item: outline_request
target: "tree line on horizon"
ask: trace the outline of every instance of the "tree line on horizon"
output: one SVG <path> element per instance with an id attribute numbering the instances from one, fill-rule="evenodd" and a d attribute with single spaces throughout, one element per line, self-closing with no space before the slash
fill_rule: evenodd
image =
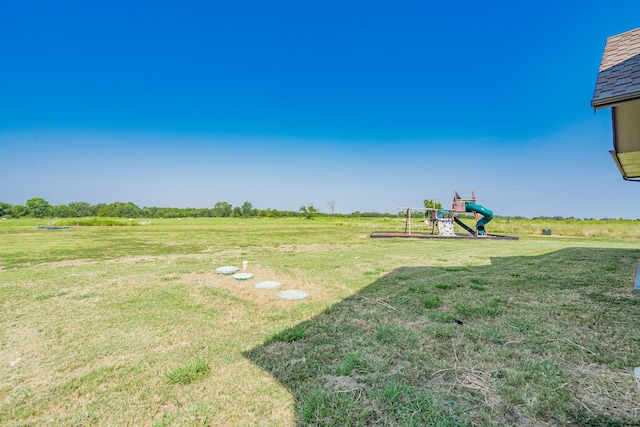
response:
<path id="1" fill-rule="evenodd" d="M 52 205 L 44 199 L 36 197 L 28 200 L 25 205 L 12 205 L 8 203 L 0 202 L 0 218 L 20 218 L 24 217 L 39 218 L 70 218 L 93 217 L 148 218 L 160 218 L 237 217 L 244 218 L 259 217 L 268 218 L 291 217 L 303 217 L 309 219 L 315 216 L 326 216 L 352 218 L 394 218 L 398 215 L 387 213 L 355 211 L 349 214 L 333 213 L 333 202 L 328 202 L 332 213 L 324 213 L 310 204 L 301 206 L 298 211 L 282 210 L 269 208 L 265 209 L 254 208 L 250 202 L 245 202 L 240 206 L 234 206 L 226 201 L 218 202 L 211 208 L 140 207 L 132 202 L 116 202 L 108 204 L 100 203 L 93 205 L 86 202 L 74 202 L 64 205 Z M 597 218 L 581 218 L 557 216 L 539 216 L 532 218 L 521 216 L 502 216 L 496 215 L 496 217 L 516 220 L 520 219 L 568 221 L 594 220 Z M 424 201 L 425 207 L 439 209 L 443 206 L 428 199 Z M 600 220 L 620 220 L 624 218 L 600 218 Z M 634 220 L 640 221 L 640 218 Z"/>
<path id="2" fill-rule="evenodd" d="M 114 217 L 129 218 L 149 218 L 222 217 L 241 217 L 245 218 L 258 217 L 294 217 L 299 216 L 309 218 L 316 215 L 325 215 L 351 217 L 394 217 L 390 213 L 364 212 L 357 211 L 350 214 L 326 214 L 321 212 L 311 204 L 304 205 L 297 211 L 281 210 L 269 208 L 265 209 L 257 209 L 249 202 L 245 202 L 240 206 L 235 206 L 225 201 L 218 202 L 211 208 L 184 208 L 162 207 L 140 207 L 132 202 L 116 202 L 108 204 L 100 203 L 93 205 L 86 202 L 74 202 L 64 205 L 52 205 L 43 198 L 36 197 L 27 200 L 25 205 L 12 205 L 8 203 L 0 202 L 0 217 L 9 218 L 19 218 L 23 217 L 44 218 Z"/>

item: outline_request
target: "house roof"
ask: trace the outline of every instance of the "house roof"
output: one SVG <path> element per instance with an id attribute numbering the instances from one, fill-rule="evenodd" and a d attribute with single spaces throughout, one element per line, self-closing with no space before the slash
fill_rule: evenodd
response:
<path id="1" fill-rule="evenodd" d="M 607 39 L 591 104 L 596 109 L 609 107 L 615 104 L 635 99 L 640 100 L 640 28 L 616 35 Z"/>

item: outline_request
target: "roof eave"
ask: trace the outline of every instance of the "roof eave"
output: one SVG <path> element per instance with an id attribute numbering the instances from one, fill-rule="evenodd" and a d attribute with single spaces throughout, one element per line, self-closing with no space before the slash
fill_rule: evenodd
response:
<path id="1" fill-rule="evenodd" d="M 626 93 L 601 99 L 593 99 L 591 102 L 591 106 L 596 110 L 604 108 L 608 108 L 612 107 L 629 102 L 640 101 L 640 91 L 634 91 L 636 92 Z"/>

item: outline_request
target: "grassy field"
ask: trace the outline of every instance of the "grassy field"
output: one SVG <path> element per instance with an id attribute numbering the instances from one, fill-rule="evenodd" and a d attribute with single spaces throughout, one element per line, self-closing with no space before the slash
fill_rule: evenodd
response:
<path id="1" fill-rule="evenodd" d="M 0 423 L 4 426 L 63 425 L 317 425 L 441 425 L 541 425 L 622 426 L 640 425 L 640 400 L 632 369 L 640 364 L 640 296 L 632 294 L 640 251 L 640 223 L 633 221 L 570 221 L 496 220 L 487 227 L 490 233 L 518 235 L 519 241 L 404 239 L 369 239 L 371 231 L 403 229 L 402 220 L 340 219 L 230 219 L 139 220 L 113 219 L 114 227 L 83 226 L 65 230 L 38 230 L 37 225 L 51 222 L 28 219 L 0 221 Z M 215 273 L 215 267 L 240 264 L 246 259 L 255 278 L 243 282 Z M 277 292 L 290 289 L 305 290 L 310 296 L 302 301 L 282 301 Z M 256 289 L 253 285 L 266 279 L 282 282 L 279 290 Z M 542 228 L 554 228 L 553 236 L 541 236 Z"/>

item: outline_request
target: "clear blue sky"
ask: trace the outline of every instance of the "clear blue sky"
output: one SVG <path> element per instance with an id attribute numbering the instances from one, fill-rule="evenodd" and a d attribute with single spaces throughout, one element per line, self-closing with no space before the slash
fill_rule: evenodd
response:
<path id="1" fill-rule="evenodd" d="M 424 198 L 451 197 L 455 189 L 475 189 L 478 202 L 500 215 L 640 218 L 640 185 L 623 181 L 609 155 L 612 143 L 610 110 L 595 112 L 589 106 L 606 37 L 640 27 L 640 1 L 429 1 L 113 1 L 105 2 L 4 0 L 0 6 L 0 202 L 23 205 L 31 197 L 43 197 L 51 203 L 132 201 L 140 206 L 209 207 L 222 200 L 237 206 L 248 200 L 254 207 L 293 210 L 310 203 L 326 213 L 331 199 L 337 212 L 369 211 L 394 212 L 397 206 L 421 206 Z"/>

